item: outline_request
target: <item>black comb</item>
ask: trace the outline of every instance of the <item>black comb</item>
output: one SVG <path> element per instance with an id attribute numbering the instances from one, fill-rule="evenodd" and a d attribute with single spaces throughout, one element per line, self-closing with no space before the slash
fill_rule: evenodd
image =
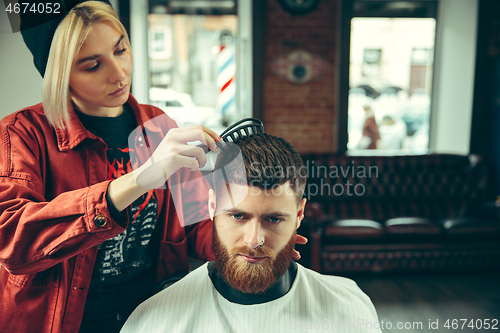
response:
<path id="1" fill-rule="evenodd" d="M 245 118 L 241 120 L 228 127 L 221 135 L 222 139 L 226 142 L 230 142 L 229 139 L 230 137 L 233 142 L 236 141 L 237 137 L 241 138 L 241 137 L 250 135 L 251 134 L 264 134 L 264 127 L 263 122 L 256 118 Z M 238 127 L 236 126 L 246 122 L 250 122 L 249 124 L 245 124 Z"/>
<path id="2" fill-rule="evenodd" d="M 221 135 L 224 142 L 230 142 L 229 139 L 233 142 L 239 137 L 239 138 L 253 134 L 264 134 L 264 126 L 262 121 L 256 118 L 245 118 L 228 127 Z M 210 150 L 206 145 L 201 144 L 196 147 L 202 147 L 206 154 Z M 224 151 L 224 144 L 222 143 L 216 142 L 216 145 Z M 248 124 L 242 124 L 248 122 Z"/>

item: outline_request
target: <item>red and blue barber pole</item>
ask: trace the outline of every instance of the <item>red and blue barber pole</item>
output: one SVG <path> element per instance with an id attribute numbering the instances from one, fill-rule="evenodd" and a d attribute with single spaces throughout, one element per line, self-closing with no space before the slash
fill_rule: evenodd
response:
<path id="1" fill-rule="evenodd" d="M 235 50 L 234 46 L 232 33 L 228 30 L 223 30 L 220 35 L 220 50 L 217 57 L 217 85 L 219 92 L 217 100 L 217 109 L 222 116 L 223 122 L 228 120 L 228 116 L 235 113 L 236 109 L 236 84 L 235 80 L 236 68 Z"/>

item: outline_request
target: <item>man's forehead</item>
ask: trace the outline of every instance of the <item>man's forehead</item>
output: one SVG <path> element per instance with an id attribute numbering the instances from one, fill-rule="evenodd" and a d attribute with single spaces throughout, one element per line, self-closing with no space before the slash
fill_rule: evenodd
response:
<path id="1" fill-rule="evenodd" d="M 287 181 L 283 184 L 277 184 L 271 187 L 267 188 L 251 185 L 253 181 L 250 181 L 250 185 L 232 182 L 225 184 L 226 191 L 218 191 L 217 197 L 226 195 L 236 194 L 248 196 L 257 197 L 263 195 L 269 197 L 279 197 L 283 198 L 296 196 L 290 181 Z"/>
<path id="2" fill-rule="evenodd" d="M 254 181 L 250 180 L 250 182 L 233 182 L 225 183 L 226 187 L 229 186 L 232 188 L 234 187 L 245 188 L 249 191 L 267 191 L 271 192 L 274 191 L 275 196 L 280 194 L 279 190 L 283 187 L 283 190 L 287 188 L 292 189 L 291 181 L 289 180 L 282 184 L 278 184 L 271 186 L 263 182 L 256 180 Z M 265 185 L 267 188 L 261 187 Z"/>
<path id="3" fill-rule="evenodd" d="M 261 211 L 265 214 L 272 211 L 279 212 L 286 214 L 290 214 L 290 209 L 295 208 L 296 200 L 296 195 L 288 182 L 282 185 L 276 186 L 270 189 L 263 189 L 258 187 L 231 183 L 225 186 L 226 190 L 218 191 L 223 193 L 217 193 L 217 208 L 221 211 L 238 210 L 241 212 L 257 212 Z"/>

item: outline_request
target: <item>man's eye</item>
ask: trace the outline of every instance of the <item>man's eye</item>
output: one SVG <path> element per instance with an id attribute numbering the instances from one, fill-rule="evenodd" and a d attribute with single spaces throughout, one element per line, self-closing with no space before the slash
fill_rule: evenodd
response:
<path id="1" fill-rule="evenodd" d="M 276 217 L 273 217 L 269 218 L 269 221 L 273 223 L 278 223 L 282 220 L 281 219 Z"/>
<path id="2" fill-rule="evenodd" d="M 243 218 L 244 217 L 240 214 L 235 214 L 231 216 L 236 220 L 239 220 Z"/>

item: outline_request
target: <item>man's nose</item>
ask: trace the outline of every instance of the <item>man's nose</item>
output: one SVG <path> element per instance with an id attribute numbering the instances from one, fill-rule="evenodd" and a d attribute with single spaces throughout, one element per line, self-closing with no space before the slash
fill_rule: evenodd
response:
<path id="1" fill-rule="evenodd" d="M 264 234 L 264 230 L 263 230 L 260 222 L 256 219 L 252 219 L 247 225 L 247 227 L 245 231 L 245 243 L 249 248 L 254 249 L 258 247 L 263 245 L 265 243 Z"/>

